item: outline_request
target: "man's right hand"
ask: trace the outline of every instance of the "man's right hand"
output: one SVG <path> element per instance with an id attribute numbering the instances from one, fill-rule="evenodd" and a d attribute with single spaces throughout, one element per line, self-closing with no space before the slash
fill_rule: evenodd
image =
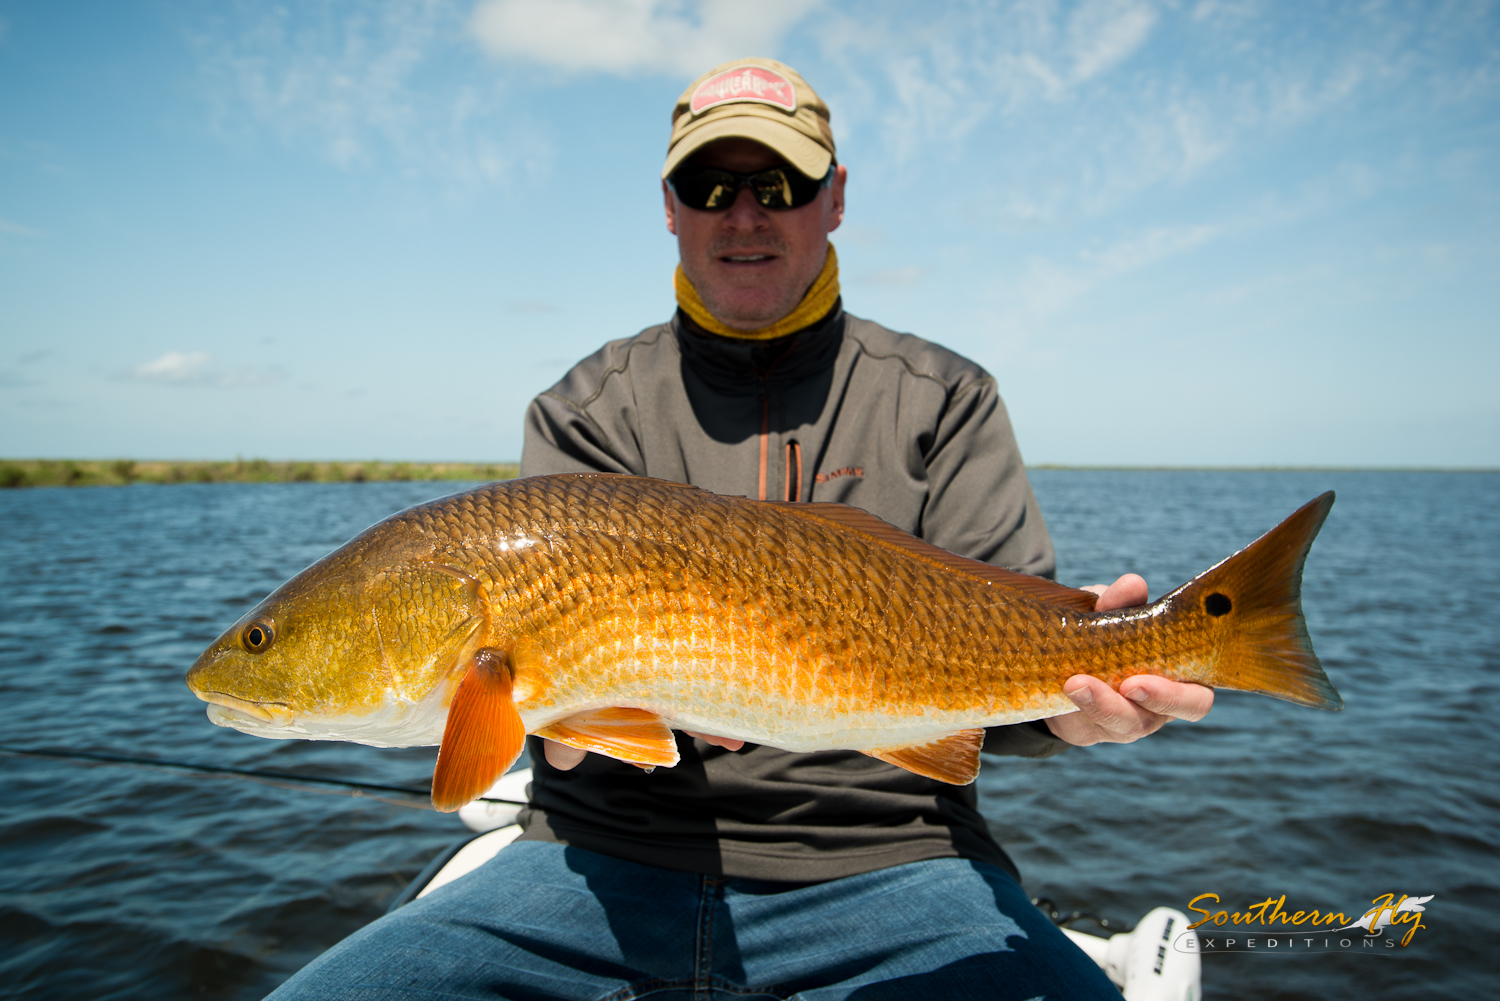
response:
<path id="1" fill-rule="evenodd" d="M 1099 742 L 1129 743 L 1155 732 L 1172 719 L 1201 720 L 1210 710 L 1214 700 L 1214 689 L 1192 683 L 1175 682 L 1159 676 L 1139 675 L 1124 679 L 1117 691 L 1103 681 L 1084 675 L 1077 675 L 1065 682 L 1064 691 L 1079 707 L 1079 711 L 1045 719 L 1046 725 L 1055 736 L 1075 746 L 1087 746 Z M 1082 588 L 1100 594 L 1095 611 L 1106 611 L 1144 605 L 1148 599 L 1147 583 L 1138 575 L 1127 573 L 1110 586 L 1094 585 Z"/>
<path id="2" fill-rule="evenodd" d="M 544 751 L 547 762 L 551 767 L 561 771 L 571 770 L 581 762 L 588 752 L 584 750 L 544 738 Z M 704 740 L 709 743 L 736 752 L 744 746 L 744 741 L 735 739 L 684 731 L 688 736 Z"/>
<path id="3" fill-rule="evenodd" d="M 576 748 L 548 739 L 543 738 L 544 751 L 547 762 L 550 766 L 558 770 L 567 771 L 575 767 L 581 762 L 588 752 L 582 749 Z"/>

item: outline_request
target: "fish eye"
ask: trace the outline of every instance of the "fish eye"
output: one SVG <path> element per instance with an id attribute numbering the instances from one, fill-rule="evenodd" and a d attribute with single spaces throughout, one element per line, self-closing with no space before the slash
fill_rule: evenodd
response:
<path id="1" fill-rule="evenodd" d="M 248 653 L 257 654 L 263 652 L 271 645 L 274 639 L 274 628 L 269 620 L 259 619 L 250 623 L 242 630 L 240 638 L 242 645 Z"/>

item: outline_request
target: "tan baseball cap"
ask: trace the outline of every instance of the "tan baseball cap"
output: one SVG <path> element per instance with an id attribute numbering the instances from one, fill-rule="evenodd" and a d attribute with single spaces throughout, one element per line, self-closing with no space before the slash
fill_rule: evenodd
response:
<path id="1" fill-rule="evenodd" d="M 666 179 L 686 157 L 712 141 L 732 137 L 749 139 L 775 150 L 800 172 L 811 178 L 823 178 L 836 155 L 828 108 L 795 70 L 775 60 L 751 57 L 721 64 L 694 81 L 680 96 L 673 110 L 673 128 L 662 176 Z"/>

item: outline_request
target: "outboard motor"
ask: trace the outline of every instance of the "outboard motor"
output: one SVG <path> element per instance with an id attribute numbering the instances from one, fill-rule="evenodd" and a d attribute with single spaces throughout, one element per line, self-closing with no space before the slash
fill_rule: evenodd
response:
<path id="1" fill-rule="evenodd" d="M 1198 1001 L 1201 996 L 1201 963 L 1196 932 L 1188 929 L 1189 919 L 1181 912 L 1165 906 L 1149 911 L 1131 932 L 1116 934 L 1108 939 L 1063 928 L 1064 933 L 1099 965 L 1114 983 L 1121 988 L 1126 1001 Z"/>

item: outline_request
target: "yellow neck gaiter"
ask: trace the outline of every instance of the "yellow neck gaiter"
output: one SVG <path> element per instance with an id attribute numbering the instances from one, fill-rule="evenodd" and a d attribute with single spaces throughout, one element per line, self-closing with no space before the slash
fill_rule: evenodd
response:
<path id="1" fill-rule="evenodd" d="M 778 338 L 809 326 L 829 313 L 840 294 L 837 260 L 834 248 L 830 242 L 822 270 L 792 312 L 768 327 L 749 331 L 738 330 L 726 326 L 709 312 L 694 286 L 679 264 L 674 275 L 674 285 L 678 304 L 689 317 L 704 330 L 726 337 L 749 340 L 768 340 Z"/>

